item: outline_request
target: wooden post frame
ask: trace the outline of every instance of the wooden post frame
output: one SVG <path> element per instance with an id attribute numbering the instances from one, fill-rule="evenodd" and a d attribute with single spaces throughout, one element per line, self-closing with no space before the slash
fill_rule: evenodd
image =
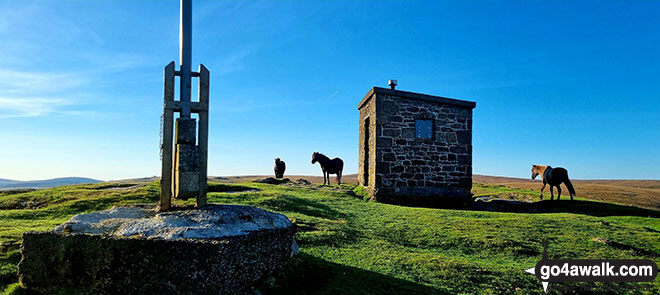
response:
<path id="1" fill-rule="evenodd" d="M 207 204 L 207 166 L 208 150 L 209 102 L 209 97 L 210 75 L 208 69 L 202 64 L 200 64 L 199 69 L 199 88 L 198 86 L 199 103 L 202 107 L 198 111 L 199 116 L 198 135 L 199 159 L 199 193 L 197 197 L 197 206 L 200 207 Z"/>
<path id="2" fill-rule="evenodd" d="M 159 210 L 162 211 L 168 211 L 171 207 L 171 200 L 173 192 L 172 182 L 173 168 L 173 120 L 174 112 L 172 108 L 168 108 L 168 102 L 174 101 L 175 64 L 172 60 L 164 69 L 164 96 L 162 141 L 161 143 L 162 155 L 161 188 Z"/>

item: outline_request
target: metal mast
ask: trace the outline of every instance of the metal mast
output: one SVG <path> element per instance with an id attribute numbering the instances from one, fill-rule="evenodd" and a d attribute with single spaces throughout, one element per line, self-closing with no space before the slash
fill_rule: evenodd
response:
<path id="1" fill-rule="evenodd" d="M 182 110 L 180 116 L 183 118 L 190 118 L 191 110 L 190 111 L 191 91 L 191 60 L 192 38 L 192 0 L 181 0 L 180 3 L 180 66 L 180 98 Z"/>
<path id="2" fill-rule="evenodd" d="M 161 147 L 162 159 L 162 168 L 160 211 L 166 211 L 171 209 L 171 197 L 186 199 L 196 197 L 196 205 L 200 207 L 207 204 L 207 177 L 209 86 L 210 72 L 200 63 L 198 72 L 192 72 L 191 65 L 192 33 L 192 0 L 180 0 L 180 41 L 179 45 L 180 53 L 180 64 L 179 71 L 175 71 L 175 61 L 170 62 L 164 69 L 164 102 L 163 106 Z M 199 77 L 198 101 L 191 102 L 192 90 L 192 77 Z M 175 101 L 175 76 L 180 76 L 180 99 Z M 192 118 L 191 113 L 198 113 L 199 125 L 196 118 Z M 175 111 L 180 113 L 178 118 L 174 119 Z"/>

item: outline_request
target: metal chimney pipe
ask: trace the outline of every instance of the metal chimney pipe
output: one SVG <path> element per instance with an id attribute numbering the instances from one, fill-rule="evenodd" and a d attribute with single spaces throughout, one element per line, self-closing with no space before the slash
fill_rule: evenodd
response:
<path id="1" fill-rule="evenodd" d="M 192 0 L 181 0 L 180 3 L 180 100 L 182 103 L 181 118 L 190 118 L 191 111 L 189 102 L 191 101 L 191 60 L 192 38 Z"/>
<path id="2" fill-rule="evenodd" d="M 390 80 L 389 79 L 388 84 L 392 90 L 395 90 L 395 88 L 398 84 L 398 81 L 396 80 Z"/>

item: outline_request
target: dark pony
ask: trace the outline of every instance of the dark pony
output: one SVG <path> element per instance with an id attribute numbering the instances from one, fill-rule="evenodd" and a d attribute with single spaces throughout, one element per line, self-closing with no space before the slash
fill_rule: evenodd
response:
<path id="1" fill-rule="evenodd" d="M 543 185 L 541 192 L 540 198 L 542 201 L 543 195 L 543 191 L 547 183 L 550 185 L 551 199 L 552 201 L 554 197 L 553 192 L 553 186 L 557 188 L 558 195 L 557 200 L 559 200 L 561 195 L 561 189 L 560 184 L 564 183 L 569 190 L 571 201 L 575 195 L 575 191 L 573 186 L 571 182 L 568 177 L 568 173 L 566 169 L 560 167 L 554 168 L 549 166 L 541 165 L 532 165 L 532 179 L 535 179 L 538 175 L 542 175 Z"/>
<path id="2" fill-rule="evenodd" d="M 275 164 L 274 168 L 275 178 L 283 178 L 284 173 L 286 169 L 286 167 L 285 162 L 280 160 L 280 158 L 276 158 L 275 160 Z"/>
<path id="3" fill-rule="evenodd" d="M 314 164 L 319 161 L 323 173 L 324 179 L 324 186 L 327 178 L 327 184 L 330 185 L 330 174 L 336 174 L 337 178 L 338 184 L 341 184 L 341 180 L 344 162 L 339 158 L 331 159 L 324 155 L 318 152 L 313 152 L 312 159 L 311 163 Z"/>

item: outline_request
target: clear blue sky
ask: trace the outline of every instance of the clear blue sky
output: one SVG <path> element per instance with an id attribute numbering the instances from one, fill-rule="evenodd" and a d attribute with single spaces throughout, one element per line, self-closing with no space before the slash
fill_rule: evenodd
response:
<path id="1" fill-rule="evenodd" d="M 617 178 L 660 179 L 660 1 L 208 1 L 196 0 L 193 4 L 193 65 L 204 63 L 211 72 L 211 101 L 209 175 L 270 174 L 276 155 L 287 161 L 288 173 L 320 175 L 320 168 L 309 163 L 313 150 L 345 159 L 345 174 L 357 172 L 358 142 L 358 102 L 372 86 L 387 87 L 387 79 L 399 79 L 399 89 L 475 101 L 474 122 L 474 174 L 528 177 L 531 163 L 567 167 L 572 178 Z M 2 1 L 0 8 L 0 178 L 27 180 L 67 176 L 86 176 L 105 180 L 158 175 L 160 171 L 159 148 L 159 122 L 162 109 L 162 69 L 169 61 L 178 61 L 178 1 Z"/>

